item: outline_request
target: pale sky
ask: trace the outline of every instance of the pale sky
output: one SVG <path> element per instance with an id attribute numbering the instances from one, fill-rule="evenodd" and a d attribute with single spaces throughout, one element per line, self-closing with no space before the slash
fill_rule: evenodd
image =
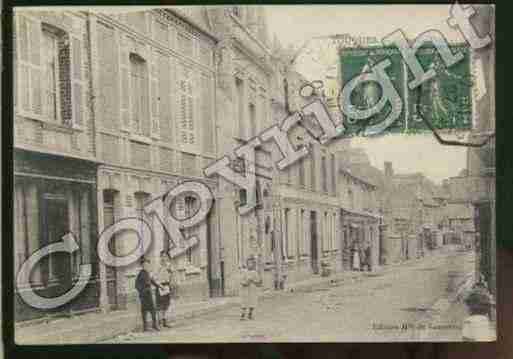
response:
<path id="1" fill-rule="evenodd" d="M 462 169 L 466 169 L 466 161 L 467 149 L 463 147 L 448 146 L 440 145 L 431 133 L 419 135 L 390 135 L 374 138 L 358 138 L 351 140 L 352 147 L 362 148 L 366 151 L 373 166 L 383 170 L 385 161 L 391 161 L 393 164 L 394 172 L 398 174 L 403 174 L 417 172 L 422 172 L 429 178 L 437 183 L 441 183 L 442 180 L 451 177 L 458 176 Z M 443 138 L 454 140 L 457 137 L 443 134 Z M 467 136 L 457 139 L 463 142 Z"/>
<path id="2" fill-rule="evenodd" d="M 440 30 L 449 41 L 464 41 L 459 33 L 445 23 L 449 15 L 450 5 L 300 5 L 294 6 L 279 5 L 265 7 L 271 36 L 275 34 L 284 46 L 292 44 L 299 49 L 310 37 L 349 33 L 354 37 L 375 37 L 379 40 L 388 34 L 398 29 L 402 30 L 408 38 L 412 39 L 423 32 L 433 29 Z M 352 146 L 365 149 L 373 165 L 383 170 L 383 161 L 392 161 L 396 173 L 422 172 L 428 177 L 438 183 L 445 178 L 456 176 L 466 167 L 466 148 L 440 145 L 430 133 L 425 135 L 391 135 L 378 138 L 360 138 L 352 140 Z M 306 68 L 298 64 L 297 70 L 309 78 L 307 71 L 313 69 L 312 65 Z"/>

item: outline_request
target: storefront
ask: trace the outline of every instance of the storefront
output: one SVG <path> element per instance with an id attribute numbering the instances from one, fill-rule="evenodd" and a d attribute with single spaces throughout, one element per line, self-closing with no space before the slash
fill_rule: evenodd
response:
<path id="1" fill-rule="evenodd" d="M 367 265 L 371 268 L 375 268 L 379 265 L 379 261 L 383 238 L 380 234 L 380 217 L 371 213 L 354 211 L 355 210 L 341 209 L 342 233 L 342 265 L 344 270 L 358 270 Z"/>
<path id="2" fill-rule="evenodd" d="M 96 210 L 95 199 L 96 177 L 95 164 L 89 161 L 25 152 L 16 150 L 14 168 L 14 191 L 13 195 L 14 225 L 15 274 L 19 271 L 22 265 L 34 252 L 53 243 L 62 241 L 62 237 L 69 233 L 73 234 L 80 248 L 71 254 L 62 252 L 49 254 L 36 265 L 28 282 L 16 291 L 32 289 L 39 295 L 46 297 L 55 297 L 67 292 L 78 278 L 81 264 L 92 264 L 93 274 L 85 290 L 76 299 L 61 307 L 48 311 L 39 310 L 28 306 L 17 294 L 15 304 L 15 321 L 20 321 L 61 314 L 69 315 L 73 313 L 97 309 L 99 304 L 99 288 L 97 280 L 97 260 L 95 255 L 96 239 Z"/>

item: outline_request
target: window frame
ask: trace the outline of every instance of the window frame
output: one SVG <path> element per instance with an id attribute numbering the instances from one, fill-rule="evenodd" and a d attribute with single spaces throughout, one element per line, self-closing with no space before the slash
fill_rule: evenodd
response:
<path id="1" fill-rule="evenodd" d="M 41 40 L 46 39 L 47 37 L 52 37 L 53 44 L 55 48 L 53 52 L 54 60 L 53 78 L 55 87 L 53 91 L 55 93 L 54 98 L 55 115 L 53 119 L 48 116 L 48 103 L 46 99 L 49 87 L 48 79 L 46 69 L 47 61 L 47 51 L 46 46 L 42 46 L 43 52 L 42 50 L 41 57 L 41 66 L 43 71 L 42 76 L 42 86 L 41 90 L 43 95 L 42 108 L 43 116 L 50 121 L 57 123 L 63 123 L 62 114 L 60 90 L 62 86 L 60 76 L 61 65 L 59 62 L 59 53 L 60 49 L 59 40 L 60 35 L 53 30 L 43 24 L 41 33 L 42 35 Z"/>
<path id="2" fill-rule="evenodd" d="M 144 132 L 143 120 L 150 121 L 150 78 L 148 61 L 141 55 L 135 52 L 128 52 L 129 76 L 129 100 L 130 128 L 130 132 L 134 135 L 141 137 L 148 137 Z M 134 83 L 134 68 L 138 71 L 136 71 L 137 75 L 138 89 L 135 88 Z M 137 121 L 134 108 L 136 97 L 139 103 L 138 102 Z M 143 101 L 144 94 L 146 94 L 146 101 Z M 146 91 L 142 92 L 145 85 Z"/>
<path id="3" fill-rule="evenodd" d="M 70 31 L 52 23 L 42 21 L 40 17 L 21 13 L 15 15 L 16 46 L 15 71 L 16 75 L 13 94 L 16 93 L 15 112 L 20 116 L 46 123 L 52 126 L 74 130 L 82 131 L 86 119 L 83 113 L 86 106 L 85 95 L 85 89 L 86 83 L 82 69 L 84 55 L 82 49 L 82 39 Z M 57 38 L 56 59 L 56 81 L 56 118 L 50 119 L 47 115 L 47 104 L 46 97 L 48 89 L 46 71 L 42 73 L 46 68 L 45 60 L 46 56 L 43 44 L 46 33 L 52 34 Z M 81 79 L 75 79 L 74 64 L 76 60 L 73 53 L 73 45 L 76 40 L 81 50 L 79 59 L 80 73 Z M 37 100 L 34 94 L 34 89 L 39 87 L 40 106 L 39 113 L 34 109 L 34 105 Z M 75 104 L 75 85 L 81 86 L 80 103 Z M 25 86 L 20 86 L 20 70 L 26 69 L 26 81 Z M 32 55 L 34 46 L 38 47 L 39 63 L 35 64 Z M 63 48 L 69 52 L 69 56 L 65 61 L 61 61 L 59 53 Z M 62 87 L 67 87 L 66 92 L 69 97 L 69 102 L 61 97 Z M 67 67 L 67 74 L 66 78 L 61 78 L 60 73 L 63 65 Z M 34 73 L 39 73 L 39 83 L 34 84 Z M 24 96 L 28 98 L 27 109 L 22 106 Z M 81 123 L 77 122 L 76 116 L 77 112 L 81 112 Z M 22 59 L 22 47 L 26 50 L 26 58 Z M 37 36 L 37 46 L 33 43 L 34 39 L 30 36 Z M 25 31 L 22 32 L 22 20 L 26 25 Z M 69 112 L 68 116 L 64 115 Z"/>

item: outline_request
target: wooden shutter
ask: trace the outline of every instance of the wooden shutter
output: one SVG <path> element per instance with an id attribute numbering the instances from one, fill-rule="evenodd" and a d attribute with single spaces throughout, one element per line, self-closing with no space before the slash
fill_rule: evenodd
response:
<path id="1" fill-rule="evenodd" d="M 151 135 L 158 138 L 160 134 L 159 117 L 159 112 L 160 108 L 159 102 L 162 95 L 159 91 L 159 66 L 160 62 L 159 59 L 162 55 L 156 52 L 151 55 L 150 57 L 149 67 L 150 71 L 149 72 L 151 104 L 151 116 Z"/>
<path id="2" fill-rule="evenodd" d="M 129 131 L 131 126 L 130 105 L 130 78 L 129 57 L 127 40 L 122 34 L 119 38 L 119 53 L 120 75 L 120 118 L 121 126 L 125 131 Z"/>
<path id="3" fill-rule="evenodd" d="M 161 139 L 167 143 L 172 143 L 172 124 L 171 105 L 174 98 L 171 93 L 171 72 L 172 60 L 167 56 L 159 53 L 158 64 L 158 92 L 160 100 L 159 101 L 159 112 L 158 123 Z"/>
<path id="4" fill-rule="evenodd" d="M 18 54 L 18 72 L 17 79 L 19 82 L 18 86 L 20 111 L 29 115 L 42 115 L 42 98 L 41 94 L 42 90 L 41 77 L 41 24 L 38 20 L 22 15 L 17 15 L 17 28 L 18 34 L 17 38 Z"/>
<path id="5" fill-rule="evenodd" d="M 141 114 L 140 122 L 143 135 L 149 137 L 151 130 L 151 113 L 150 90 L 151 83 L 150 79 L 152 70 L 152 66 L 150 65 L 151 57 L 150 53 L 150 58 L 145 62 L 140 62 L 141 87 L 140 85 L 141 90 L 140 94 L 141 98 L 141 104 L 142 108 L 140 112 Z"/>
<path id="6" fill-rule="evenodd" d="M 83 106 L 85 102 L 84 99 L 84 91 L 83 78 L 84 80 L 82 61 L 83 61 L 82 42 L 79 37 L 73 36 L 70 38 L 71 52 L 71 79 L 72 101 L 72 123 L 74 127 L 81 127 L 83 124 Z"/>
<path id="7" fill-rule="evenodd" d="M 28 20 L 29 26 L 29 39 L 30 43 L 29 47 L 30 53 L 30 60 L 32 67 L 30 71 L 30 88 L 32 92 L 31 101 L 32 99 L 31 106 L 32 112 L 37 115 L 42 115 L 42 92 L 41 69 L 41 42 L 42 30 L 40 21 L 34 19 Z"/>
<path id="8" fill-rule="evenodd" d="M 178 121 L 180 143 L 188 147 L 196 143 L 194 118 L 195 114 L 194 108 L 195 104 L 194 103 L 193 88 L 194 74 L 186 65 L 180 64 L 179 69 L 179 123 Z"/>
<path id="9" fill-rule="evenodd" d="M 189 144 L 193 146 L 197 144 L 198 140 L 196 132 L 196 125 L 195 120 L 198 116 L 197 115 L 197 111 L 199 107 L 197 92 L 200 88 L 200 78 L 199 74 L 191 69 L 190 74 L 187 91 L 188 95 L 188 112 L 189 110 L 188 118 Z"/>
<path id="10" fill-rule="evenodd" d="M 211 81 L 209 75 L 201 74 L 201 95 L 199 99 L 201 106 L 201 112 L 202 124 L 201 128 L 204 147 L 205 152 L 214 152 L 214 142 L 215 130 L 213 124 L 212 101 L 212 96 Z"/>

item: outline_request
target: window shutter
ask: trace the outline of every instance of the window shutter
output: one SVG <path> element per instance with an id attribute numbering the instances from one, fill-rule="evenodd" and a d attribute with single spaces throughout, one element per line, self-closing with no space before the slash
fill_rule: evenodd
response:
<path id="1" fill-rule="evenodd" d="M 141 123 L 142 129 L 142 135 L 150 137 L 152 119 L 151 118 L 150 88 L 151 85 L 150 78 L 152 70 L 152 66 L 150 64 L 151 58 L 145 63 L 140 63 L 141 67 L 141 74 L 142 78 L 141 91 L 142 100 L 141 104 L 142 108 L 142 118 L 138 119 Z"/>
<path id="2" fill-rule="evenodd" d="M 195 119 L 200 117 L 197 114 L 199 107 L 199 102 L 198 104 L 199 97 L 195 91 L 199 91 L 201 83 L 199 73 L 190 70 L 191 77 L 189 81 L 188 91 L 189 101 L 189 114 L 188 119 L 189 141 L 189 145 L 196 145 L 197 141 L 196 126 Z"/>
<path id="3" fill-rule="evenodd" d="M 28 20 L 30 60 L 32 67 L 30 71 L 30 88 L 32 92 L 32 99 L 31 108 L 33 113 L 37 115 L 42 115 L 42 99 L 41 92 L 42 94 L 41 73 L 41 30 L 41 22 L 32 19 Z"/>
<path id="4" fill-rule="evenodd" d="M 20 82 L 17 84 L 18 92 L 19 90 L 17 103 L 19 104 L 21 110 L 25 112 L 30 112 L 30 96 L 29 73 L 30 69 L 29 52 L 29 31 L 28 29 L 29 23 L 26 17 L 18 15 L 16 24 L 17 28 L 17 44 L 18 48 L 17 55 L 17 72 L 18 70 L 17 79 Z"/>
<path id="5" fill-rule="evenodd" d="M 71 37 L 71 72 L 72 94 L 72 120 L 73 126 L 81 127 L 83 123 L 83 104 L 85 103 L 84 98 L 83 80 L 82 65 L 82 41 L 77 37 Z"/>
<path id="6" fill-rule="evenodd" d="M 158 75 L 159 65 L 159 59 L 161 55 L 158 53 L 154 53 L 150 61 L 150 75 L 151 97 L 151 136 L 159 137 L 160 132 L 159 119 L 159 106 L 160 98 L 162 94 L 159 93 L 159 79 Z"/>
<path id="7" fill-rule="evenodd" d="M 179 123 L 178 121 L 180 142 L 184 145 L 189 148 L 196 143 L 195 128 L 194 120 L 195 114 L 194 106 L 195 107 L 193 91 L 193 83 L 197 78 L 189 68 L 185 65 L 181 64 L 179 67 Z"/>
<path id="8" fill-rule="evenodd" d="M 23 15 L 17 15 L 18 34 L 17 38 L 18 52 L 18 76 L 19 102 L 21 110 L 30 115 L 42 115 L 42 99 L 41 92 L 42 88 L 41 81 L 41 56 L 40 52 L 41 46 L 41 22 Z"/>
<path id="9" fill-rule="evenodd" d="M 214 152 L 214 142 L 215 130 L 213 124 L 212 101 L 212 94 L 211 81 L 209 76 L 202 74 L 201 77 L 201 92 L 202 94 L 199 100 L 201 103 L 201 110 L 202 126 L 200 127 L 203 134 L 202 139 L 203 137 L 204 150 L 208 152 Z"/>
<path id="10" fill-rule="evenodd" d="M 119 39 L 119 47 L 120 81 L 120 116 L 121 126 L 124 130 L 129 131 L 130 129 L 130 113 L 129 109 L 130 103 L 130 83 L 129 60 L 129 56 L 127 46 L 127 40 L 122 34 Z"/>

